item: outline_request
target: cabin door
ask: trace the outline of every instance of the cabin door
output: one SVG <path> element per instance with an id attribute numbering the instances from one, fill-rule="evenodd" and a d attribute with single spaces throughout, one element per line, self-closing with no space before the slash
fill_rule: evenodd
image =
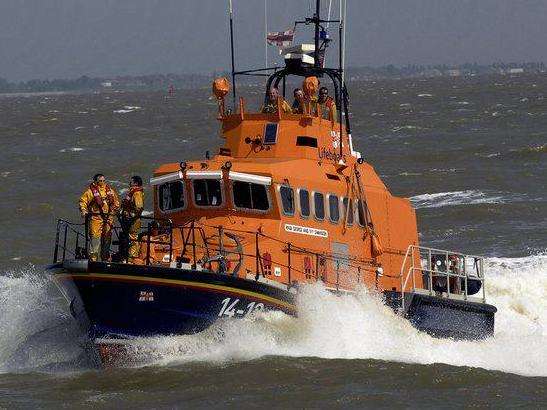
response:
<path id="1" fill-rule="evenodd" d="M 329 271 L 327 275 L 327 283 L 332 286 L 333 285 L 337 288 L 341 285 L 345 287 L 349 281 L 349 245 L 342 243 L 332 242 L 331 248 L 332 258 L 330 262 Z"/>

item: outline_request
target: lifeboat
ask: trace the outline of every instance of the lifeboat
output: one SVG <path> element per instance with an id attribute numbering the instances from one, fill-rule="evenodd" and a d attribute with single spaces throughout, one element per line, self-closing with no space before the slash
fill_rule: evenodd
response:
<path id="1" fill-rule="evenodd" d="M 88 234 L 85 224 L 58 220 L 53 264 L 47 267 L 67 301 L 71 313 L 82 326 L 104 360 L 113 352 L 112 345 L 137 337 L 199 333 L 219 320 L 234 320 L 263 311 L 277 310 L 289 315 L 298 315 L 297 299 L 300 288 L 318 283 L 335 294 L 350 294 L 364 287 L 380 292 L 388 306 L 419 329 L 437 337 L 480 339 L 493 335 L 495 307 L 486 303 L 484 265 L 482 257 L 420 246 L 415 211 L 408 199 L 393 196 L 370 164 L 353 148 L 350 124 L 349 99 L 342 68 L 323 68 L 324 52 L 330 41 L 323 31 L 319 12 L 305 21 L 316 26 L 314 44 L 291 46 L 285 54 L 286 67 L 273 69 L 267 81 L 264 105 L 274 109 L 248 110 L 244 98 L 236 99 L 235 82 L 220 78 L 213 83 L 213 93 L 217 99 L 222 145 L 212 157 L 164 164 L 155 170 L 150 180 L 154 201 L 154 217 L 142 218 L 139 258 L 128 263 L 122 246 L 125 235 L 121 226 L 114 226 L 115 243 L 120 247 L 109 261 L 90 261 L 87 256 Z M 289 76 L 301 80 L 305 94 L 294 110 L 287 110 L 282 96 L 271 97 L 273 87 L 285 96 Z M 319 81 L 333 90 L 331 104 L 320 104 L 315 95 Z M 231 86 L 233 108 L 225 108 Z M 232 72 L 232 79 L 252 71 Z"/>

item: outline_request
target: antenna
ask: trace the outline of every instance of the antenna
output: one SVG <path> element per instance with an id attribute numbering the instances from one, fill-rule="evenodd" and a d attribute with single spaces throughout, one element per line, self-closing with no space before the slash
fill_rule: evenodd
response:
<path id="1" fill-rule="evenodd" d="M 234 47 L 233 19 L 233 9 L 232 0 L 229 0 L 229 4 L 230 32 L 231 57 L 231 65 L 232 87 L 233 108 L 235 111 L 236 103 L 236 94 L 235 71 Z"/>
<path id="2" fill-rule="evenodd" d="M 264 25 L 265 55 L 265 66 L 263 67 L 268 67 L 268 40 L 267 42 L 268 36 L 268 23 L 267 4 L 267 0 L 264 0 Z"/>

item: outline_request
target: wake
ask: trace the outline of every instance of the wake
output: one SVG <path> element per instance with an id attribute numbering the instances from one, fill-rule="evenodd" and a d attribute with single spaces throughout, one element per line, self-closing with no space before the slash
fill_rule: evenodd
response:
<path id="1" fill-rule="evenodd" d="M 135 362 L 140 365 L 173 366 L 190 362 L 222 363 L 257 359 L 266 356 L 308 357 L 354 359 L 374 359 L 399 362 L 425 364 L 442 363 L 458 366 L 468 366 L 532 376 L 547 376 L 547 255 L 536 255 L 520 258 L 487 258 L 487 301 L 497 307 L 494 337 L 483 341 L 458 341 L 434 338 L 418 331 L 383 304 L 379 296 L 364 289 L 355 296 L 338 297 L 329 293 L 319 285 L 309 286 L 299 296 L 299 318 L 293 318 L 278 312 L 271 312 L 243 320 L 221 323 L 198 335 L 149 338 L 137 340 L 133 346 Z M 22 371 L 35 369 L 68 368 L 81 366 L 83 337 L 49 280 L 33 270 L 0 276 L 0 302 L 3 308 L 0 314 L 0 326 L 8 331 L 0 333 L 0 371 Z"/>

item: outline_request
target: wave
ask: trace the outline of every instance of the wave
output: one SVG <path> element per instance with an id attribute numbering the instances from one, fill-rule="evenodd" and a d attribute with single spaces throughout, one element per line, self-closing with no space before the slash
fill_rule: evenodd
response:
<path id="1" fill-rule="evenodd" d="M 62 153 L 69 152 L 79 152 L 84 151 L 84 148 L 78 147 L 72 147 L 70 148 L 64 148 L 58 151 Z"/>
<path id="2" fill-rule="evenodd" d="M 0 276 L 0 346 L 0 373 L 14 371 L 73 367 L 84 360 L 83 337 L 74 321 L 67 311 L 65 304 L 47 276 L 32 267 L 22 271 L 14 272 L 7 272 Z"/>
<path id="3" fill-rule="evenodd" d="M 487 280 L 486 289 L 488 302 L 497 306 L 495 333 L 492 338 L 482 341 L 459 341 L 433 338 L 417 330 L 383 304 L 379 296 L 364 289 L 354 296 L 335 296 L 318 285 L 306 287 L 298 298 L 300 317 L 294 318 L 278 312 L 270 312 L 251 318 L 221 323 L 200 334 L 140 339 L 133 345 L 135 360 L 139 365 L 176 366 L 191 362 L 205 362 L 215 364 L 256 359 L 267 356 L 308 357 L 354 359 L 373 359 L 398 362 L 426 364 L 443 363 L 456 366 L 468 366 L 532 376 L 547 376 L 547 297 L 547 255 L 536 255 L 520 258 L 487 258 Z M 0 370 L 6 371 L 36 367 L 51 367 L 56 362 L 75 363 L 81 352 L 78 333 L 72 320 L 49 293 L 47 280 L 31 272 L 17 276 L 0 276 L 0 299 L 6 308 L 0 317 L 1 328 L 13 330 L 0 335 Z"/>
<path id="4" fill-rule="evenodd" d="M 508 152 L 515 154 L 520 154 L 526 156 L 526 155 L 547 153 L 547 144 L 542 144 L 544 145 L 530 146 L 525 147 L 515 150 L 511 150 Z"/>
<path id="5" fill-rule="evenodd" d="M 547 364 L 541 358 L 547 357 L 547 274 L 547 256 L 534 256 L 520 259 L 488 259 L 487 300 L 498 307 L 495 336 L 485 341 L 458 341 L 433 338 L 417 330 L 383 304 L 379 296 L 363 290 L 356 296 L 337 297 L 318 286 L 307 287 L 299 299 L 300 318 L 292 318 L 279 313 L 269 313 L 254 319 L 226 323 L 199 335 L 149 339 L 141 341 L 140 359 L 149 358 L 147 364 L 162 365 L 178 365 L 192 361 L 223 362 L 257 359 L 264 356 L 315 357 L 330 359 L 373 359 L 398 362 L 428 364 L 441 363 L 457 366 L 477 367 L 532 376 L 547 376 Z"/>
<path id="6" fill-rule="evenodd" d="M 409 198 L 416 209 L 425 208 L 435 208 L 449 206 L 477 204 L 492 204 L 505 203 L 508 199 L 498 194 L 488 194 L 478 190 L 467 190 L 463 191 L 444 192 L 429 194 L 423 194 L 415 196 Z"/>
<path id="7" fill-rule="evenodd" d="M 113 113 L 120 114 L 124 114 L 129 113 L 143 109 L 141 108 L 143 107 L 135 106 L 124 106 L 123 109 L 114 110 Z"/>

